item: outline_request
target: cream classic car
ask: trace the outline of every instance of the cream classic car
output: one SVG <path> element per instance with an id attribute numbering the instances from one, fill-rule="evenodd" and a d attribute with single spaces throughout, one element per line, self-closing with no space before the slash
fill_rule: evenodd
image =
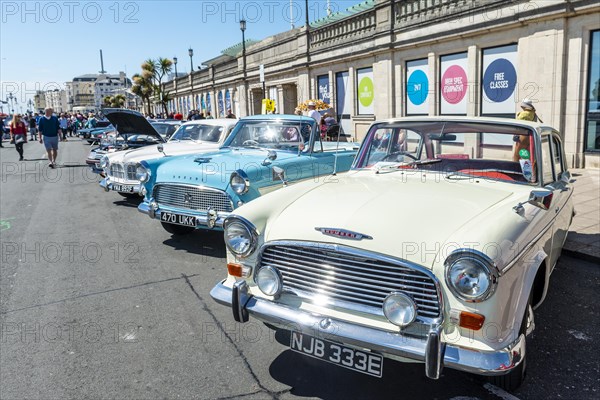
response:
<path id="1" fill-rule="evenodd" d="M 100 165 L 104 170 L 105 179 L 100 182 L 100 186 L 106 191 L 115 191 L 124 196 L 143 196 L 143 186 L 136 175 L 137 167 L 141 161 L 150 159 L 183 155 L 196 154 L 217 150 L 223 143 L 237 122 L 237 119 L 212 119 L 210 120 L 196 120 L 187 122 L 179 127 L 175 133 L 171 136 L 167 143 L 107 154 L 100 159 Z"/>
<path id="2" fill-rule="evenodd" d="M 381 377 L 387 359 L 424 363 L 426 377 L 438 379 L 443 366 L 489 377 L 495 384 L 511 391 L 523 382 L 526 363 L 526 337 L 534 328 L 533 310 L 541 304 L 548 290 L 550 275 L 560 254 L 573 216 L 572 188 L 560 134 L 549 126 L 514 120 L 483 118 L 426 117 L 397 119 L 372 124 L 349 173 L 303 183 L 274 192 L 236 210 L 224 223 L 228 277 L 213 288 L 210 295 L 219 303 L 232 308 L 235 321 L 246 322 L 250 315 L 272 327 L 291 331 L 290 349 L 365 374 Z"/>

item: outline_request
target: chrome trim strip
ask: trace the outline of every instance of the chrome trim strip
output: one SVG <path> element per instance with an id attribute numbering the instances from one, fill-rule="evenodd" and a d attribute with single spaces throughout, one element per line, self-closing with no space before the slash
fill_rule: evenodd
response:
<path id="1" fill-rule="evenodd" d="M 248 300 L 245 307 L 249 314 L 261 321 L 282 329 L 288 330 L 293 329 L 300 332 L 357 347 L 375 351 L 389 358 L 405 358 L 424 362 L 426 358 L 428 342 L 435 339 L 410 336 L 355 324 L 341 320 L 330 318 L 331 322 L 326 328 L 321 327 L 322 316 L 252 296 Z M 482 375 L 502 375 L 509 372 L 521 363 L 525 354 L 525 336 L 521 334 L 517 340 L 504 348 L 494 351 L 480 351 L 446 344 L 444 349 L 438 348 L 440 371 L 442 365 L 449 368 Z M 211 297 L 219 304 L 232 307 L 232 300 L 233 290 L 220 281 L 210 292 Z M 429 357 L 431 369 L 435 370 L 436 365 L 430 353 Z M 432 352 L 436 352 L 435 340 L 429 347 Z"/>

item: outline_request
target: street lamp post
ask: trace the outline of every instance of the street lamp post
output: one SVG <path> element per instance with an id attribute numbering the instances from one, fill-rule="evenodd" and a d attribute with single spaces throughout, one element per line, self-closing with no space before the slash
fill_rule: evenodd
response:
<path id="1" fill-rule="evenodd" d="M 195 97 L 194 99 L 193 88 L 193 70 L 194 72 L 193 63 L 193 49 L 190 47 L 188 50 L 189 55 L 190 59 L 190 82 L 192 101 L 192 108 L 196 110 Z"/>
<path id="2" fill-rule="evenodd" d="M 241 19 L 240 22 L 240 29 L 242 33 L 242 46 L 243 68 L 243 73 L 244 93 L 245 113 L 246 117 L 249 113 L 248 110 L 249 110 L 247 98 L 248 98 L 247 93 L 247 67 L 245 38 L 246 20 Z"/>
<path id="3" fill-rule="evenodd" d="M 176 108 L 177 100 L 177 89 L 178 91 L 177 84 L 177 80 L 178 76 L 177 67 L 178 58 L 177 57 L 173 57 L 173 61 L 175 70 L 175 78 L 174 82 L 175 94 L 175 104 L 174 108 L 175 108 L 174 112 L 176 113 L 177 112 Z"/>

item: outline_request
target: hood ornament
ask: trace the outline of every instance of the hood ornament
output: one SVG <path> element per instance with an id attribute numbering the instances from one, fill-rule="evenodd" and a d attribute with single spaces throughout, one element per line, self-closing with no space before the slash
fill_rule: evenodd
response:
<path id="1" fill-rule="evenodd" d="M 197 157 L 199 158 L 195 158 L 194 161 L 195 162 L 199 164 L 208 163 L 211 161 L 211 158 Z"/>
<path id="2" fill-rule="evenodd" d="M 359 241 L 360 240 L 367 239 L 372 240 L 373 238 L 371 236 L 360 233 L 342 229 L 333 228 L 315 227 L 315 230 L 319 231 L 326 236 L 330 236 L 344 239 L 355 240 Z"/>
<path id="3" fill-rule="evenodd" d="M 192 200 L 192 195 L 188 193 L 187 192 L 184 196 L 184 204 L 185 206 L 189 206 Z"/>

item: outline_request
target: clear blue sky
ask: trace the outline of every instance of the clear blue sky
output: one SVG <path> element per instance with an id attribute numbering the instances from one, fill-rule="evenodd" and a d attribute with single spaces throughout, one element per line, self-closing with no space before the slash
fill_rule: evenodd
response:
<path id="1" fill-rule="evenodd" d="M 190 66 L 188 47 L 194 49 L 194 66 L 219 55 L 222 50 L 242 41 L 238 23 L 241 15 L 247 20 L 246 38 L 258 40 L 290 29 L 290 0 L 228 1 L 79 1 L 69 0 L 24 2 L 2 0 L 0 20 L 0 99 L 5 100 L 10 90 L 24 107 L 28 99 L 32 98 L 36 89 L 53 89 L 76 76 L 88 73 L 96 73 L 100 70 L 99 49 L 103 50 L 105 70 L 111 73 L 126 72 L 129 77 L 140 70 L 139 65 L 147 58 L 178 56 L 178 72 L 189 72 Z M 326 0 L 309 0 L 309 14 L 311 21 L 326 16 Z M 305 0 L 293 0 L 294 21 L 296 28 L 304 25 Z M 342 10 L 360 2 L 359 0 L 331 0 L 332 10 Z"/>

